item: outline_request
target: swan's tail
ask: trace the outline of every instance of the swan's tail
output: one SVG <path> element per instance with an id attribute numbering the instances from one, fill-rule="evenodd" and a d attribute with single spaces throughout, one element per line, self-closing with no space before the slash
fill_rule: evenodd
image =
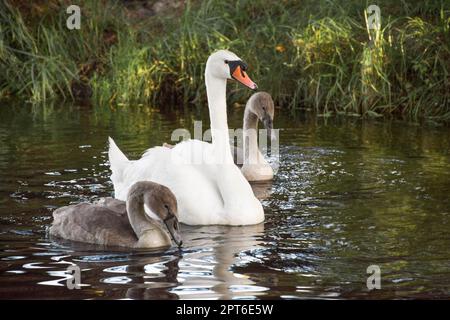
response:
<path id="1" fill-rule="evenodd" d="M 111 179 L 114 185 L 114 188 L 117 192 L 117 186 L 123 182 L 123 177 L 124 169 L 131 163 L 128 159 L 118 147 L 114 141 L 110 136 L 109 139 L 109 149 L 108 153 L 110 168 L 112 172 Z"/>

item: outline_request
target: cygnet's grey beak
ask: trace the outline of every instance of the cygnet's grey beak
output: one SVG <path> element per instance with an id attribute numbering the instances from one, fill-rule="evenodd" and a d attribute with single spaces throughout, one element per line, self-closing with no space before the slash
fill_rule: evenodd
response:
<path id="1" fill-rule="evenodd" d="M 178 247 L 181 247 L 183 242 L 182 239 L 180 232 L 180 228 L 178 220 L 176 216 L 172 213 L 165 219 L 164 218 L 164 222 L 171 236 L 173 241 L 175 242 Z"/>

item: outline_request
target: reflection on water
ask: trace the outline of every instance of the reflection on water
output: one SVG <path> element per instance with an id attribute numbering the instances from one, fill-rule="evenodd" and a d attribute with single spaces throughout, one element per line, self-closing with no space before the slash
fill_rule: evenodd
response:
<path id="1" fill-rule="evenodd" d="M 327 120 L 304 116 L 295 120 L 278 109 L 275 125 L 280 128 L 280 168 L 273 182 L 253 184 L 253 189 L 265 207 L 266 219 L 264 224 L 245 227 L 205 226 L 182 226 L 184 245 L 181 250 L 153 251 L 114 249 L 65 241 L 51 241 L 45 232 L 51 221 L 51 212 L 59 206 L 111 195 L 106 149 L 106 137 L 111 134 L 131 158 L 139 157 L 145 148 L 167 142 L 172 130 L 179 127 L 193 128 L 193 120 L 203 119 L 207 122 L 207 113 L 159 112 L 144 107 L 124 110 L 79 108 L 67 106 L 39 108 L 0 106 L 0 298 L 41 298 L 160 299 L 371 298 L 450 298 L 450 199 L 450 130 L 445 128 L 425 128 L 394 122 L 364 122 L 352 119 Z M 373 263 L 381 267 L 382 289 L 369 292 L 366 286 L 366 268 Z M 66 268 L 75 264 L 81 268 L 81 290 L 68 290 Z M 230 111 L 231 127 L 241 126 L 242 109 Z"/>

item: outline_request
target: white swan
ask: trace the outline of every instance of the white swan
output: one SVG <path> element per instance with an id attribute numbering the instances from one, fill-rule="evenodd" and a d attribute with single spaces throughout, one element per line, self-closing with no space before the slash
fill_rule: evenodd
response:
<path id="1" fill-rule="evenodd" d="M 170 188 L 177 198 L 180 221 L 190 225 L 210 225 L 214 224 L 229 225 L 247 225 L 256 224 L 264 221 L 264 213 L 261 203 L 256 199 L 250 186 L 238 167 L 234 165 L 229 142 L 229 136 L 227 119 L 226 86 L 228 79 L 234 79 L 238 81 L 252 89 L 256 89 L 256 85 L 246 74 L 246 65 L 233 53 L 222 49 L 212 54 L 206 63 L 205 78 L 211 125 L 212 143 L 208 143 L 197 140 L 190 140 L 179 143 L 174 148 L 156 147 L 147 150 L 140 160 L 129 161 L 110 137 L 109 159 L 112 172 L 111 179 L 114 185 L 115 197 L 123 200 L 126 196 L 128 190 L 134 182 L 142 180 L 150 180 L 165 185 Z"/>
<path id="2" fill-rule="evenodd" d="M 54 220 L 49 230 L 49 235 L 70 240 L 110 246 L 116 246 L 138 248 L 147 248 L 170 247 L 172 238 L 180 247 L 182 243 L 177 218 L 177 203 L 174 195 L 167 187 L 148 181 L 142 181 L 136 183 L 130 188 L 126 203 L 122 201 L 110 198 L 105 198 L 101 201 L 93 204 L 89 203 L 83 203 L 62 207 L 53 212 Z M 152 215 L 147 215 L 144 211 L 144 204 L 151 211 Z"/>

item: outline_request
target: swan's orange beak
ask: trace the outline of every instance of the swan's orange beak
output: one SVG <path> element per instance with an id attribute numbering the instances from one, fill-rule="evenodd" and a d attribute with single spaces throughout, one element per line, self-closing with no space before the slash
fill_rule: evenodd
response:
<path id="1" fill-rule="evenodd" d="M 257 87 L 256 83 L 254 83 L 240 65 L 238 65 L 233 72 L 231 76 L 236 80 L 242 84 L 253 90 L 255 90 L 258 88 Z"/>

